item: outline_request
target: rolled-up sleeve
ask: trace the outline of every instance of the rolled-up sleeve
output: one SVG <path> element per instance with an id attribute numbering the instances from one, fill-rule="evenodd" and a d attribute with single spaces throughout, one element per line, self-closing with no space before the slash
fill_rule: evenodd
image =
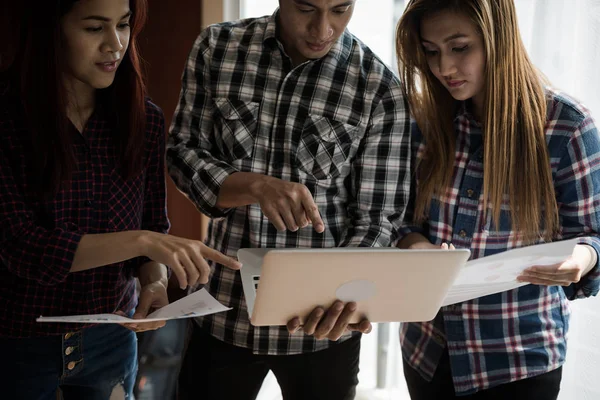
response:
<path id="1" fill-rule="evenodd" d="M 216 147 L 212 136 L 214 131 L 213 120 L 214 104 L 210 90 L 210 28 L 208 28 L 197 39 L 188 58 L 182 77 L 182 85 L 179 102 L 170 129 L 170 133 L 167 148 L 167 161 L 169 173 L 177 187 L 191 199 L 201 212 L 212 218 L 224 217 L 230 209 L 217 208 L 217 201 L 221 186 L 228 177 L 238 171 L 230 165 L 218 159 L 215 155 Z"/>
<path id="2" fill-rule="evenodd" d="M 600 139 L 598 130 L 592 118 L 588 116 L 583 119 L 578 128 L 570 138 L 557 170 L 556 177 L 556 190 L 563 235 L 564 239 L 581 235 L 580 243 L 590 245 L 599 255 L 596 259 L 600 260 L 600 240 L 598 233 L 600 229 Z M 594 268 L 578 282 L 564 288 L 566 296 L 571 300 L 597 295 L 600 290 L 600 263 L 597 262 Z"/>

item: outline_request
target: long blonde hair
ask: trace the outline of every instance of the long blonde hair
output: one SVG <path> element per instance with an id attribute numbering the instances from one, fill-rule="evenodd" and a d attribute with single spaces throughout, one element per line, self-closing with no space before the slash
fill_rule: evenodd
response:
<path id="1" fill-rule="evenodd" d="M 550 241 L 559 230 L 559 219 L 545 135 L 546 115 L 547 109 L 543 75 L 534 67 L 527 54 L 520 35 L 513 0 L 411 0 L 397 26 L 396 45 L 400 77 L 414 117 L 425 139 L 425 153 L 417 162 L 417 175 L 419 179 L 414 218 L 419 221 L 426 219 L 433 195 L 443 196 L 450 183 L 453 172 L 456 135 L 454 131 L 453 122 L 459 104 L 431 72 L 421 43 L 420 24 L 424 17 L 442 11 L 451 11 L 466 15 L 477 28 L 483 39 L 486 54 L 484 111 L 481 117 L 484 135 L 484 165 L 483 206 L 486 213 L 490 205 L 494 224 L 498 226 L 503 196 L 508 195 L 512 227 L 530 243 L 541 236 Z"/>

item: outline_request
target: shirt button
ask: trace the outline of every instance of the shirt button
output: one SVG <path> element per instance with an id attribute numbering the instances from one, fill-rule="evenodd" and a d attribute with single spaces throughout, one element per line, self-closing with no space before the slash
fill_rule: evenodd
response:
<path id="1" fill-rule="evenodd" d="M 72 346 L 70 346 L 65 349 L 65 355 L 67 355 L 67 356 L 71 354 L 72 354 L 72 353 L 74 349 Z"/>
<path id="2" fill-rule="evenodd" d="M 467 233 L 464 229 L 459 231 L 459 235 L 461 238 L 465 238 L 467 235 Z"/>
<path id="3" fill-rule="evenodd" d="M 75 367 L 76 366 L 76 362 L 72 361 L 67 364 L 68 371 L 69 370 L 73 370 Z"/>
<path id="4" fill-rule="evenodd" d="M 67 340 L 72 337 L 73 333 L 70 332 L 64 335 L 64 339 Z"/>
<path id="5" fill-rule="evenodd" d="M 467 195 L 469 198 L 473 198 L 472 197 L 474 193 L 475 192 L 471 189 L 467 189 Z"/>

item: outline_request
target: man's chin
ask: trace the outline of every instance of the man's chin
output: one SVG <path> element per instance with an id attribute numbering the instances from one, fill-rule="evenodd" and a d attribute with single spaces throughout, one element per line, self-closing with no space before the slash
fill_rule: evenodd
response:
<path id="1" fill-rule="evenodd" d="M 310 48 L 307 48 L 303 55 L 306 59 L 312 60 L 321 58 L 325 56 L 330 50 L 332 46 L 329 46 L 322 50 L 318 51 L 311 50 Z"/>

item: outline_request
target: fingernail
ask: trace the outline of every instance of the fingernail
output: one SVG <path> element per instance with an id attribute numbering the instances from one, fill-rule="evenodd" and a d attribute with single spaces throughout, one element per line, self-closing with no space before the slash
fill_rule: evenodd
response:
<path id="1" fill-rule="evenodd" d="M 344 305 L 343 304 L 338 302 L 337 304 L 336 302 L 334 309 L 337 311 L 341 311 L 344 307 Z"/>
<path id="2" fill-rule="evenodd" d="M 321 309 L 319 309 L 316 313 L 317 317 L 320 317 L 324 315 L 324 311 Z"/>
<path id="3" fill-rule="evenodd" d="M 355 303 L 350 303 L 348 306 L 349 310 L 351 311 L 355 311 L 357 308 L 357 304 Z"/>

